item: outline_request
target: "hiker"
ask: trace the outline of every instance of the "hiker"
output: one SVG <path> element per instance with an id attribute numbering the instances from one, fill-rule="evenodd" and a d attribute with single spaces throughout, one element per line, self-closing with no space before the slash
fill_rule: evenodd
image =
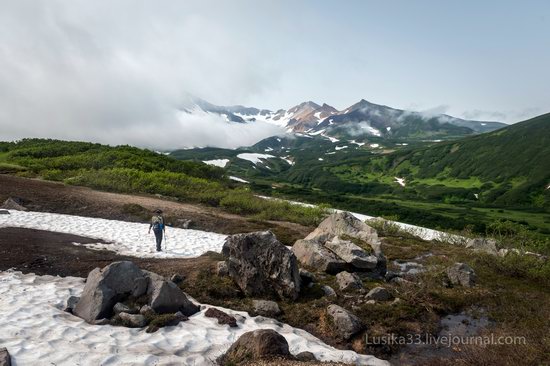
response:
<path id="1" fill-rule="evenodd" d="M 162 250 L 161 245 L 163 237 L 163 232 L 165 235 L 165 228 L 164 219 L 162 215 L 162 210 L 158 209 L 157 209 L 154 216 L 152 217 L 151 222 L 149 228 L 149 235 L 152 227 L 156 240 L 156 248 L 157 252 Z"/>

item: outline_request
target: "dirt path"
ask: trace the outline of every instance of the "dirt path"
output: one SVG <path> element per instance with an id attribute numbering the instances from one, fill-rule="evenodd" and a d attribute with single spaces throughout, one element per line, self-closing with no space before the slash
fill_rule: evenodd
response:
<path id="1" fill-rule="evenodd" d="M 137 222 L 146 222 L 154 209 L 159 208 L 164 211 L 168 222 L 177 227 L 183 225 L 181 220 L 188 219 L 192 221 L 191 228 L 224 234 L 231 234 L 263 230 L 272 230 L 283 243 L 288 245 L 293 243 L 297 239 L 305 237 L 312 229 L 301 225 L 285 222 L 259 221 L 251 220 L 244 217 L 228 213 L 216 208 L 195 204 L 183 203 L 152 196 L 132 195 L 103 192 L 94 190 L 88 188 L 65 185 L 61 183 L 16 177 L 7 175 L 0 175 L 0 204 L 9 197 L 18 197 L 22 199 L 26 208 L 35 211 L 50 212 Z"/>

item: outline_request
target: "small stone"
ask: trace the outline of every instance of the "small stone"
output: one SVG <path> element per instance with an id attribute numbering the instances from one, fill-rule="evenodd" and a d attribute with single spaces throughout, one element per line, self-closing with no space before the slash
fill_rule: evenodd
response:
<path id="1" fill-rule="evenodd" d="M 116 314 L 123 312 L 131 314 L 135 314 L 137 312 L 132 312 L 132 309 L 131 309 L 126 305 L 122 303 L 119 302 L 115 304 L 113 308 L 113 312 Z"/>
<path id="2" fill-rule="evenodd" d="M 335 291 L 329 286 L 325 285 L 321 286 L 321 288 L 323 291 L 325 295 L 325 296 L 330 297 L 337 297 L 337 295 Z"/>
<path id="3" fill-rule="evenodd" d="M 303 285 L 307 286 L 311 283 L 314 283 L 316 280 L 313 274 L 305 270 L 300 268 L 299 271 L 299 272 L 301 279 Z"/>
<path id="4" fill-rule="evenodd" d="M 343 271 L 345 272 L 341 272 L 336 275 L 336 280 L 340 290 L 346 291 L 348 290 L 359 289 L 363 286 L 362 283 L 361 279 L 355 274 L 350 273 Z"/>
<path id="5" fill-rule="evenodd" d="M 144 316 L 140 314 L 131 314 L 123 312 L 122 312 L 118 314 L 118 315 L 122 321 L 130 327 L 141 328 L 146 326 L 147 322 Z"/>
<path id="6" fill-rule="evenodd" d="M 476 275 L 474 271 L 471 267 L 464 263 L 455 263 L 452 267 L 447 268 L 446 272 L 448 277 L 450 281 L 453 285 L 461 285 L 465 287 L 471 287 L 475 285 L 476 279 Z"/>
<path id="7" fill-rule="evenodd" d="M 298 361 L 307 362 L 313 361 L 317 361 L 316 357 L 315 356 L 312 352 L 306 351 L 298 353 L 296 356 L 295 356 Z"/>
<path id="8" fill-rule="evenodd" d="M 382 287 L 376 287 L 369 291 L 365 298 L 369 300 L 383 301 L 387 301 L 393 299 L 393 295 L 386 289 Z"/>
<path id="9" fill-rule="evenodd" d="M 253 309 L 256 314 L 267 317 L 274 317 L 282 313 L 277 303 L 273 301 L 263 300 L 253 300 Z"/>
<path id="10" fill-rule="evenodd" d="M 220 276 L 221 277 L 227 276 L 229 274 L 228 269 L 227 263 L 224 261 L 220 261 L 216 263 L 216 275 Z"/>
<path id="11" fill-rule="evenodd" d="M 149 305 L 145 305 L 141 307 L 139 311 L 140 314 L 147 317 L 148 316 L 155 316 L 156 314 L 156 313 Z"/>
<path id="12" fill-rule="evenodd" d="M 80 297 L 75 296 L 71 296 L 67 299 L 67 303 L 65 308 L 64 311 L 71 313 L 72 313 L 76 305 L 80 299 Z"/>
<path id="13" fill-rule="evenodd" d="M 365 303 L 365 304 L 372 305 L 376 304 L 376 301 L 374 300 L 367 300 Z"/>
<path id="14" fill-rule="evenodd" d="M 237 327 L 237 322 L 236 318 L 216 308 L 215 308 L 210 307 L 205 313 L 205 317 L 215 318 L 218 320 L 218 324 L 223 325 L 228 325 L 231 327 Z"/>
<path id="15" fill-rule="evenodd" d="M 336 333 L 339 337 L 345 340 L 349 339 L 355 334 L 362 330 L 362 323 L 360 319 L 356 316 L 345 309 L 337 305 L 332 304 L 327 309 L 327 314 L 332 322 Z"/>
<path id="16" fill-rule="evenodd" d="M 11 357 L 7 349 L 2 347 L 1 349 L 0 347 L 0 366 L 11 366 Z"/>
<path id="17" fill-rule="evenodd" d="M 183 282 L 184 278 L 184 277 L 179 274 L 173 274 L 170 279 L 173 282 L 177 284 Z"/>
<path id="18" fill-rule="evenodd" d="M 11 213 L 7 210 L 0 209 L 0 215 L 8 215 Z"/>

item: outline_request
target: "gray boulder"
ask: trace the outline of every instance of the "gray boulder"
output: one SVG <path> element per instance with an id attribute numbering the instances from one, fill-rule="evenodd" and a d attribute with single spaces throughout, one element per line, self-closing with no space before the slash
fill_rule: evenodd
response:
<path id="1" fill-rule="evenodd" d="M 199 311 L 199 307 L 191 302 L 183 291 L 175 284 L 171 281 L 167 281 L 161 276 L 152 272 L 144 271 L 145 274 L 148 279 L 147 295 L 149 301 L 148 305 L 156 312 L 160 314 L 169 313 L 173 313 L 180 311 L 187 316 L 193 315 Z"/>
<path id="2" fill-rule="evenodd" d="M 348 290 L 359 289 L 363 287 L 361 279 L 355 274 L 347 272 L 341 272 L 336 275 L 336 280 L 340 290 L 344 290 L 344 291 Z"/>
<path id="3" fill-rule="evenodd" d="M 321 285 L 321 290 L 323 291 L 325 296 L 330 297 L 337 297 L 337 295 L 333 288 L 327 285 L 323 285 L 322 287 Z"/>
<path id="4" fill-rule="evenodd" d="M 132 296 L 136 297 L 136 298 L 146 294 L 147 290 L 148 283 L 148 279 L 145 277 L 139 277 L 134 280 L 134 287 L 132 292 Z"/>
<path id="5" fill-rule="evenodd" d="M 376 287 L 369 291 L 365 297 L 368 300 L 383 301 L 387 301 L 393 299 L 393 295 L 386 289 L 382 287 Z"/>
<path id="6" fill-rule="evenodd" d="M 80 298 L 74 309 L 73 313 L 90 323 L 95 320 L 109 317 L 112 313 L 112 308 L 118 301 L 131 294 L 134 289 L 134 283 L 137 278 L 143 277 L 143 272 L 133 263 L 126 260 L 121 262 L 115 262 L 101 269 L 97 268 L 89 273 L 84 289 Z"/>
<path id="7" fill-rule="evenodd" d="M 269 317 L 274 317 L 282 313 L 277 303 L 273 301 L 263 300 L 253 300 L 252 304 L 254 313 L 262 316 Z"/>
<path id="8" fill-rule="evenodd" d="M 317 242 L 309 240 L 297 240 L 293 246 L 292 250 L 299 262 L 306 267 L 331 274 L 335 274 L 344 270 L 347 268 L 346 262 L 341 259 L 321 244 Z"/>
<path id="9" fill-rule="evenodd" d="M 5 348 L 0 348 L 0 366 L 11 366 L 11 357 L 7 349 Z"/>
<path id="10" fill-rule="evenodd" d="M 27 208 L 23 206 L 23 200 L 19 198 L 15 197 L 11 197 L 4 201 L 4 202 L 0 208 L 8 210 L 27 211 Z"/>
<path id="11" fill-rule="evenodd" d="M 350 241 L 342 240 L 338 237 L 334 237 L 331 241 L 326 242 L 325 246 L 333 252 L 344 261 L 359 270 L 372 270 L 376 268 L 378 263 L 378 259 L 375 255 L 370 255 L 364 250 Z"/>
<path id="12" fill-rule="evenodd" d="M 464 263 L 456 263 L 447 269 L 446 273 L 452 285 L 461 285 L 465 287 L 471 287 L 475 285 L 476 279 L 477 277 L 474 271 L 471 267 Z"/>
<path id="13" fill-rule="evenodd" d="M 141 315 L 148 316 L 153 316 L 157 314 L 149 305 L 144 305 L 140 308 L 139 312 Z"/>
<path id="14" fill-rule="evenodd" d="M 316 280 L 313 274 L 301 268 L 300 267 L 299 272 L 301 280 L 302 286 L 306 286 L 310 284 L 315 282 Z"/>
<path id="15" fill-rule="evenodd" d="M 135 314 L 139 313 L 139 309 L 137 308 L 131 308 L 128 306 L 122 303 L 119 302 L 115 304 L 113 308 L 113 312 L 116 314 L 118 314 L 122 312 L 130 314 Z"/>
<path id="16" fill-rule="evenodd" d="M 123 312 L 122 312 L 118 314 L 118 315 L 125 325 L 130 327 L 139 328 L 145 327 L 147 324 L 147 322 L 144 316 L 140 314 L 131 314 Z"/>
<path id="17" fill-rule="evenodd" d="M 229 364 L 240 364 L 245 361 L 257 361 L 265 358 L 280 357 L 285 357 L 290 358 L 289 346 L 284 336 L 271 329 L 262 329 L 244 333 L 239 338 L 220 359 L 220 364 L 226 365 Z"/>
<path id="18" fill-rule="evenodd" d="M 243 234 L 232 235 L 227 238 L 222 249 L 222 254 L 226 257 L 229 275 L 244 293 L 249 296 L 258 296 L 275 294 L 284 299 L 294 300 L 299 296 L 301 281 L 295 255 L 285 246 L 278 241 L 273 233 L 268 231 Z"/>
<path id="19" fill-rule="evenodd" d="M 323 242 L 329 240 L 335 236 L 348 236 L 362 240 L 371 245 L 376 254 L 380 254 L 380 242 L 376 230 L 371 227 L 348 212 L 338 212 L 330 215 L 311 233 L 304 239 L 309 240 L 319 241 Z"/>
<path id="20" fill-rule="evenodd" d="M 70 296 L 67 300 L 66 306 L 64 310 L 65 311 L 71 313 L 73 313 L 74 309 L 76 305 L 80 299 L 80 297 L 74 296 Z"/>
<path id="21" fill-rule="evenodd" d="M 332 304 L 327 309 L 327 314 L 334 327 L 337 336 L 345 340 L 349 339 L 355 334 L 362 330 L 363 326 L 361 320 L 357 317 L 343 308 L 337 305 Z"/>
<path id="22" fill-rule="evenodd" d="M 475 238 L 473 239 L 469 239 L 466 244 L 466 248 L 474 250 L 483 252 L 494 255 L 500 254 L 497 248 L 497 243 L 494 239 L 482 238 Z"/>

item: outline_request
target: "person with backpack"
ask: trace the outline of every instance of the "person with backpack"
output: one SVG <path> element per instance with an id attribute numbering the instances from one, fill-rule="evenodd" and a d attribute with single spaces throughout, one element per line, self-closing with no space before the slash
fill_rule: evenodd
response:
<path id="1" fill-rule="evenodd" d="M 151 222 L 149 228 L 149 235 L 152 228 L 155 235 L 156 241 L 156 248 L 157 252 L 162 250 L 161 245 L 163 238 L 163 234 L 165 234 L 165 228 L 164 219 L 162 215 L 162 210 L 157 209 L 154 216 L 152 217 Z"/>

